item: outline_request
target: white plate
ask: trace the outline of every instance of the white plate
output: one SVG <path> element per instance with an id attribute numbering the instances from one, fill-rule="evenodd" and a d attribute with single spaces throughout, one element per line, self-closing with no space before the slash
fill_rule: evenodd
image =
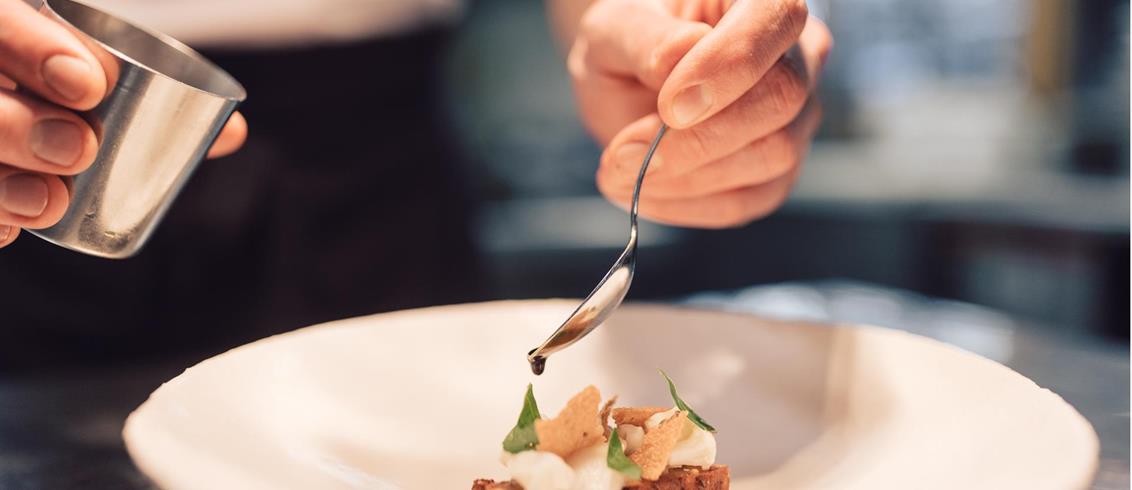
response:
<path id="1" fill-rule="evenodd" d="M 524 355 L 569 313 L 575 301 L 526 301 L 438 307 L 340 321 L 262 340 L 207 360 L 159 388 L 127 421 L 124 435 L 131 456 L 144 473 L 165 489 L 354 488 L 463 489 L 476 477 L 503 477 L 498 461 L 501 440 L 514 423 L 527 382 L 532 381 L 542 411 L 555 414 L 568 397 L 590 383 L 627 404 L 671 404 L 656 367 L 671 373 L 688 403 L 718 429 L 719 461 L 731 465 L 735 489 L 833 488 L 1048 489 L 1086 488 L 1097 464 L 1098 441 L 1088 422 L 1062 399 L 1002 365 L 929 339 L 884 329 L 770 321 L 749 316 L 655 306 L 626 306 L 590 337 L 550 359 L 545 376 L 531 376 Z"/>

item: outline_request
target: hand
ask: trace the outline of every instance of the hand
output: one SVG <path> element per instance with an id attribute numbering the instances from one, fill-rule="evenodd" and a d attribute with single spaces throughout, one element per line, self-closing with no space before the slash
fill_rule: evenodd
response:
<path id="1" fill-rule="evenodd" d="M 785 200 L 820 121 L 820 106 L 811 95 L 833 40 L 825 24 L 809 15 L 804 0 L 598 0 L 584 13 L 567 61 L 585 124 L 605 148 L 597 175 L 598 189 L 610 200 L 627 208 L 642 159 L 662 120 L 671 127 L 654 156 L 641 194 L 640 213 L 654 220 L 676 225 L 715 228 L 741 225 L 770 213 Z"/>
<path id="2" fill-rule="evenodd" d="M 92 129 L 75 111 L 88 110 L 97 105 L 107 92 L 108 82 L 103 68 L 82 42 L 61 26 L 41 15 L 21 0 L 0 0 L 0 248 L 12 244 L 22 228 L 36 229 L 51 226 L 61 218 L 69 202 L 69 194 L 63 178 L 83 171 L 94 161 L 99 143 Z M 233 152 L 241 146 L 246 135 L 246 122 L 238 112 L 229 121 L 209 153 L 209 157 L 222 156 Z"/>

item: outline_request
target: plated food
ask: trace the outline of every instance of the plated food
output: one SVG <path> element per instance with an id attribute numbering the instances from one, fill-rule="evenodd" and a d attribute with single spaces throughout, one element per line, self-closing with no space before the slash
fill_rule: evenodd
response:
<path id="1" fill-rule="evenodd" d="M 472 490 L 638 490 L 729 489 L 729 467 L 716 464 L 715 429 L 681 399 L 672 380 L 661 371 L 673 399 L 673 407 L 616 407 L 617 396 L 613 396 L 603 403 L 600 391 L 591 385 L 572 397 L 554 418 L 544 418 L 539 410 L 532 385 L 528 385 L 522 409 L 515 426 L 503 440 L 501 461 L 512 478 L 506 481 L 479 479 L 473 483 Z"/>

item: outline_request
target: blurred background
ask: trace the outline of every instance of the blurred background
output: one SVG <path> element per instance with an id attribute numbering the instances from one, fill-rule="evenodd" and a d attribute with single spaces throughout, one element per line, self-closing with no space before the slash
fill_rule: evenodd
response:
<path id="1" fill-rule="evenodd" d="M 827 0 L 810 2 L 811 10 L 830 24 L 836 42 L 821 87 L 826 119 L 792 197 L 777 214 L 739 230 L 701 231 L 652 226 L 643 230 L 639 273 L 630 297 L 639 300 L 669 299 L 706 290 L 726 290 L 782 281 L 853 280 L 980 304 L 1026 319 L 1028 324 L 1124 341 L 1129 333 L 1129 103 L 1128 2 L 1048 0 Z M 583 296 L 624 245 L 625 215 L 598 197 L 592 179 L 599 152 L 578 122 L 560 53 L 548 33 L 542 3 L 517 0 L 474 1 L 446 60 L 448 103 L 474 170 L 469 173 L 483 201 L 477 217 L 478 246 L 484 258 L 492 298 Z"/>
<path id="2" fill-rule="evenodd" d="M 0 328 L 0 369 L 81 360 L 104 362 L 193 348 L 204 354 L 312 323 L 400 308 L 489 299 L 585 296 L 626 243 L 626 215 L 598 195 L 593 179 L 601 151 L 579 123 L 563 59 L 565 49 L 554 42 L 543 2 L 520 0 L 359 3 L 295 0 L 256 17 L 257 4 L 98 0 L 101 5 L 182 38 L 237 76 L 252 95 L 242 108 L 253 124 L 249 141 L 237 155 L 200 168 L 144 253 L 128 261 L 107 261 L 74 254 L 28 237 L 0 254 L 0 297 L 14 298 L 13 328 Z M 1122 346 L 1129 339 L 1129 3 L 1116 0 L 811 0 L 811 12 L 827 21 L 836 39 L 820 88 L 826 118 L 794 191 L 779 212 L 746 227 L 721 231 L 684 229 L 648 224 L 642 229 L 639 269 L 630 299 L 653 301 L 735 300 L 749 287 L 785 283 L 809 285 L 857 284 L 979 305 L 1033 328 Z M 777 304 L 760 301 L 742 307 L 761 313 L 782 308 L 818 318 L 904 327 L 898 317 L 866 301 L 855 315 L 832 317 L 801 296 Z M 395 25 L 398 16 L 440 18 L 414 30 Z M 81 290 L 61 299 L 59 280 Z"/>

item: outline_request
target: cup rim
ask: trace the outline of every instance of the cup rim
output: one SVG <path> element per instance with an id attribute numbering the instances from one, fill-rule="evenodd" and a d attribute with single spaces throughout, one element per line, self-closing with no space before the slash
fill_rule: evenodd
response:
<path id="1" fill-rule="evenodd" d="M 42 8 L 50 13 L 54 19 L 65 24 L 72 29 L 80 33 L 117 58 L 127 62 L 156 76 L 166 79 L 195 91 L 238 103 L 246 100 L 247 94 L 245 87 L 228 72 L 214 63 L 186 44 L 168 35 L 139 25 L 81 0 L 42 0 Z M 124 53 L 81 29 L 57 11 L 54 5 L 60 3 L 72 3 L 94 11 L 124 24 L 131 28 L 144 33 L 169 46 L 188 57 L 215 71 L 228 80 L 237 90 L 235 94 L 228 95 L 201 88 L 168 75 Z"/>

